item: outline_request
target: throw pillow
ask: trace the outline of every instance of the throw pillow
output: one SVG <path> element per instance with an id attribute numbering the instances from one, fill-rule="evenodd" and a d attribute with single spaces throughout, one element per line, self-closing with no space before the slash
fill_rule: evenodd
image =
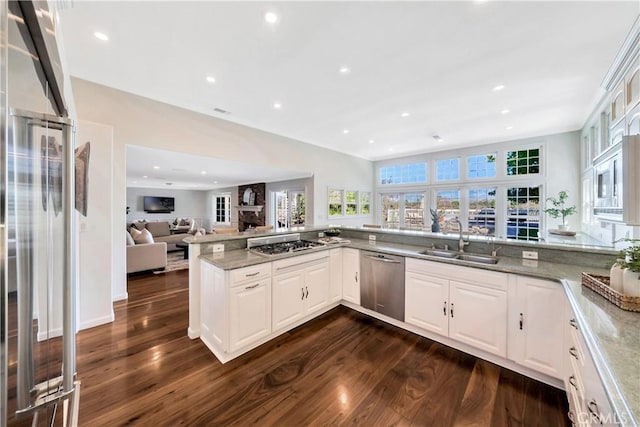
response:
<path id="1" fill-rule="evenodd" d="M 190 221 L 187 219 L 183 219 L 181 220 L 179 225 L 182 226 L 188 226 L 190 225 Z"/>
<path id="2" fill-rule="evenodd" d="M 135 242 L 132 237 L 130 233 L 127 230 L 126 235 L 126 242 L 127 246 L 130 246 L 135 245 Z"/>
<path id="3" fill-rule="evenodd" d="M 141 231 L 138 230 L 134 228 L 131 229 L 131 234 L 136 244 L 153 243 L 154 243 L 153 237 L 149 230 L 145 229 Z"/>
<path id="4" fill-rule="evenodd" d="M 135 221 L 132 223 L 132 227 L 140 231 L 145 229 L 147 224 L 146 220 L 138 220 L 140 221 Z"/>

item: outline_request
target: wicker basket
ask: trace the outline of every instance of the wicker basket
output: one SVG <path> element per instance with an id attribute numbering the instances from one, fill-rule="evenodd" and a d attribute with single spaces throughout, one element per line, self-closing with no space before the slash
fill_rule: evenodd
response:
<path id="1" fill-rule="evenodd" d="M 586 273 L 582 272 L 582 284 L 600 295 L 620 308 L 629 311 L 640 312 L 640 297 L 633 297 L 622 294 L 609 286 L 610 280 L 609 276 L 604 276 Z"/>

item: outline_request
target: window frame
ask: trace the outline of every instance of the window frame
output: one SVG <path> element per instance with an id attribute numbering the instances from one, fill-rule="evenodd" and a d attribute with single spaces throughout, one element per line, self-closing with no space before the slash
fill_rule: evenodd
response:
<path id="1" fill-rule="evenodd" d="M 212 205 L 213 209 L 212 222 L 215 225 L 231 225 L 231 193 L 217 193 L 212 196 Z M 225 198 L 225 216 L 228 221 L 218 222 L 218 198 Z"/>
<path id="2" fill-rule="evenodd" d="M 348 218 L 354 218 L 371 216 L 372 206 L 372 191 L 364 190 L 357 190 L 333 187 L 329 187 L 327 193 L 327 218 L 333 219 Z M 332 191 L 337 191 L 341 193 L 341 209 L 339 214 L 331 215 L 330 204 L 330 195 Z M 355 193 L 355 213 L 347 213 L 347 193 Z M 369 213 L 362 213 L 362 204 L 361 195 L 363 194 L 368 194 Z"/>

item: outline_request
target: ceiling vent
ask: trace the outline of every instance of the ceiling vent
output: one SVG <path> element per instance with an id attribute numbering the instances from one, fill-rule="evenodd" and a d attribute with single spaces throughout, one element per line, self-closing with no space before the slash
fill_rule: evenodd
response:
<path id="1" fill-rule="evenodd" d="M 232 113 L 228 111 L 220 108 L 214 108 L 213 111 L 217 113 L 227 115 L 231 114 Z"/>
<path id="2" fill-rule="evenodd" d="M 169 186 L 173 185 L 173 183 L 169 182 L 167 182 L 166 185 Z"/>

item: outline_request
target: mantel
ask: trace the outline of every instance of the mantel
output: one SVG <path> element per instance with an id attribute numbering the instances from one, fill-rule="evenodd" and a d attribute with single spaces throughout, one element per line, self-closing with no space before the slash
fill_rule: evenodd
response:
<path id="1" fill-rule="evenodd" d="M 238 206 L 236 207 L 238 211 L 247 211 L 257 213 L 257 212 L 261 212 L 263 208 L 263 205 L 241 205 L 243 206 Z"/>

